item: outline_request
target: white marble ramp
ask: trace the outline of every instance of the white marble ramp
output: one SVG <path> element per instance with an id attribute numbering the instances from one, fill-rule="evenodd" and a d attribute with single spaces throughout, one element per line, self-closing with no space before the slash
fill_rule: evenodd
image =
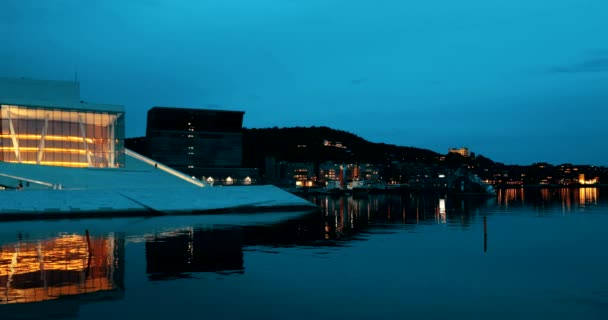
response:
<path id="1" fill-rule="evenodd" d="M 271 185 L 247 186 L 209 186 L 197 181 L 189 181 L 190 177 L 172 172 L 161 164 L 155 166 L 153 161 L 128 151 L 126 168 L 112 169 L 67 168 L 7 163 L 0 162 L 0 181 L 5 185 L 18 184 L 18 180 L 31 182 L 25 186 L 23 191 L 11 190 L 0 191 L 0 218 L 18 219 L 19 217 L 42 218 L 56 216 L 82 216 L 155 214 L 159 215 L 189 213 L 220 212 L 243 212 L 299 209 L 316 207 L 312 203 Z M 48 185 L 61 185 L 61 190 L 54 190 Z"/>
<path id="2" fill-rule="evenodd" d="M 29 214 L 50 214 L 55 213 L 79 215 L 98 212 L 116 212 L 133 213 L 138 212 L 156 214 L 172 214 L 214 211 L 240 211 L 244 212 L 277 208 L 294 208 L 315 207 L 309 202 L 273 186 L 248 186 L 241 187 L 174 188 L 170 189 L 156 188 L 119 188 L 115 190 L 84 189 L 78 190 L 42 190 L 20 191 L 6 191 L 0 192 L 0 215 Z"/>

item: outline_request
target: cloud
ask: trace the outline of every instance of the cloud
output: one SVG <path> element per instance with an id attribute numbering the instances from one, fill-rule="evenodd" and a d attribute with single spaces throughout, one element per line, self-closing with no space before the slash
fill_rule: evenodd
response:
<path id="1" fill-rule="evenodd" d="M 368 78 L 364 77 L 364 78 L 355 79 L 351 80 L 351 84 L 354 85 L 359 85 L 364 83 L 368 81 Z"/>
<path id="2" fill-rule="evenodd" d="M 593 50 L 588 52 L 585 59 L 577 63 L 569 65 L 559 66 L 553 66 L 545 71 L 549 74 L 563 74 L 586 73 L 608 72 L 608 50 L 601 49 L 603 50 Z"/>
<path id="3" fill-rule="evenodd" d="M 587 53 L 588 55 L 593 56 L 597 55 L 602 56 L 608 56 L 608 49 L 595 49 L 593 50 L 589 50 Z"/>

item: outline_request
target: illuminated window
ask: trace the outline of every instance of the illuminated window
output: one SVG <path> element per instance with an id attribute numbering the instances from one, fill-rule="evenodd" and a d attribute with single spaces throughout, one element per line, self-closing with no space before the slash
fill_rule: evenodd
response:
<path id="1" fill-rule="evenodd" d="M 0 150 L 3 161 L 9 162 L 74 167 L 124 167 L 124 118 L 122 113 L 118 112 L 111 113 L 107 112 L 93 111 L 60 110 L 49 108 L 1 105 L 0 110 L 1 127 L 0 138 Z"/>

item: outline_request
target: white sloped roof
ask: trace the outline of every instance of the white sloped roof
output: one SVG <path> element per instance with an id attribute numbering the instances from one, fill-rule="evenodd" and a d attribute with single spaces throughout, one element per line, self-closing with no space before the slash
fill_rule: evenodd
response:
<path id="1" fill-rule="evenodd" d="M 32 184 L 23 191 L 8 190 L 0 192 L 0 215 L 62 213 L 80 215 L 84 213 L 137 211 L 170 214 L 185 212 L 220 211 L 230 209 L 248 211 L 265 208 L 314 207 L 312 203 L 276 187 L 268 185 L 260 186 L 208 186 L 202 187 L 189 181 L 187 176 L 183 178 L 164 169 L 163 165 L 154 166 L 154 162 L 145 162 L 146 158 L 137 158 L 135 153 L 127 151 L 125 168 L 109 169 L 72 168 L 19 164 L 0 162 L 0 173 L 5 181 L 9 175 L 16 182 L 18 178 L 41 182 Z M 47 186 L 61 184 L 63 190 L 52 190 Z"/>
<path id="2" fill-rule="evenodd" d="M 60 109 L 89 111 L 108 112 L 117 113 L 124 112 L 124 107 L 120 105 L 90 103 L 83 101 L 50 101 L 33 99 L 19 98 L 0 98 L 0 104 L 4 105 L 38 107 Z"/>
<path id="3" fill-rule="evenodd" d="M 124 112 L 123 106 L 118 105 L 89 103 L 82 100 L 80 96 L 80 82 L 70 81 L 44 80 L 22 78 L 6 78 L 0 77 L 0 104 L 11 105 L 75 110 L 109 112 Z"/>

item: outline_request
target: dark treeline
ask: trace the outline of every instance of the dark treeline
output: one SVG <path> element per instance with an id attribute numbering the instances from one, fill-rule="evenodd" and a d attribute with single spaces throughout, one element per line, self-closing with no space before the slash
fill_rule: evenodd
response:
<path id="1" fill-rule="evenodd" d="M 497 185 L 536 185 L 540 184 L 577 185 L 582 174 L 588 179 L 598 178 L 600 183 L 608 183 L 608 168 L 590 165 L 562 164 L 553 165 L 545 162 L 539 162 L 528 166 L 516 165 L 507 165 L 473 153 L 467 158 L 455 153 L 442 154 L 426 149 L 371 142 L 351 133 L 326 127 L 306 127 L 243 129 L 243 163 L 245 167 L 259 168 L 263 175 L 266 157 L 273 157 L 277 160 L 297 163 L 310 162 L 317 164 L 329 161 L 336 163 L 369 163 L 382 167 L 384 178 L 398 178 L 402 181 L 415 175 L 420 176 L 422 172 L 438 173 L 444 170 L 448 172 L 464 171 L 476 174 L 482 179 L 492 181 Z M 418 170 L 407 170 L 413 166 L 419 166 L 430 169 Z"/>
<path id="2" fill-rule="evenodd" d="M 244 129 L 243 136 L 243 164 L 247 167 L 263 168 L 265 157 L 274 157 L 280 160 L 292 162 L 313 162 L 318 163 L 328 161 L 339 163 L 363 163 L 386 164 L 397 161 L 427 163 L 436 162 L 439 154 L 430 150 L 411 147 L 405 147 L 382 143 L 372 143 L 354 134 L 345 131 L 337 130 L 326 127 L 316 127 L 304 127 L 249 129 Z M 336 147 L 335 143 L 341 143 L 342 147 Z M 333 146 L 326 146 L 327 141 Z"/>

